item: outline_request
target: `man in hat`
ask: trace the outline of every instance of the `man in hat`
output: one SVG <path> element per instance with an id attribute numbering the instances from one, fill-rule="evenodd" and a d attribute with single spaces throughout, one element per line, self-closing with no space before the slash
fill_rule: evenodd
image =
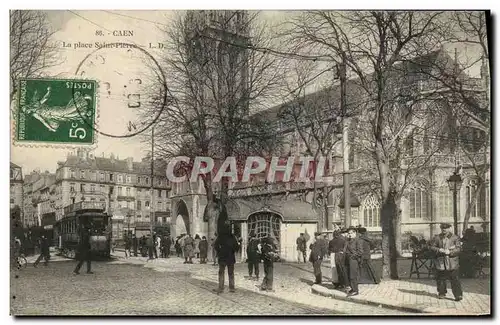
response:
<path id="1" fill-rule="evenodd" d="M 315 284 L 322 284 L 322 278 L 321 265 L 324 257 L 328 252 L 328 245 L 320 232 L 315 232 L 315 241 L 310 246 L 311 251 L 310 255 L 309 260 L 313 264 L 315 279 Z"/>
<path id="2" fill-rule="evenodd" d="M 260 255 L 260 242 L 256 237 L 255 233 L 251 231 L 250 237 L 247 248 L 248 266 L 249 278 L 252 279 L 252 274 L 255 272 L 256 279 L 258 282 L 259 278 L 259 263 L 261 258 Z"/>
<path id="3" fill-rule="evenodd" d="M 363 250 L 361 241 L 357 237 L 356 227 L 352 227 L 348 229 L 348 238 L 344 248 L 346 263 L 348 270 L 349 277 L 349 281 L 351 289 L 348 293 L 348 296 L 354 296 L 359 294 L 358 284 L 359 282 L 359 269 L 360 261 L 362 256 Z"/>
<path id="4" fill-rule="evenodd" d="M 346 240 L 341 234 L 341 229 L 337 226 L 334 231 L 333 235 L 333 239 L 329 243 L 328 250 L 330 254 L 331 265 L 332 271 L 332 282 L 335 289 L 345 288 L 347 284 L 347 275 L 345 265 L 345 261 L 344 248 Z"/>
<path id="5" fill-rule="evenodd" d="M 301 259 L 302 256 L 304 263 L 306 263 L 306 247 L 307 241 L 304 235 L 304 233 L 300 233 L 300 235 L 297 239 L 296 241 L 297 249 L 297 253 L 298 263 L 300 263 Z"/>
<path id="6" fill-rule="evenodd" d="M 440 224 L 441 234 L 435 236 L 430 244 L 430 250 L 436 254 L 435 260 L 437 289 L 439 299 L 445 298 L 447 291 L 446 284 L 446 280 L 449 279 L 451 283 L 451 288 L 456 301 L 461 301 L 463 298 L 463 294 L 459 277 L 459 264 L 460 242 L 459 238 L 451 232 L 451 225 L 447 223 Z"/>

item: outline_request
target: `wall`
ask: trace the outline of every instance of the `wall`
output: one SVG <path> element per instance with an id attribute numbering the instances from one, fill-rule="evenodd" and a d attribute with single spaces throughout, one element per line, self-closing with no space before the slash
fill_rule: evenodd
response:
<path id="1" fill-rule="evenodd" d="M 303 224 L 299 223 L 281 223 L 281 258 L 287 261 L 297 261 L 296 239 L 299 237 L 300 233 L 308 233 L 310 238 L 307 244 L 307 258 L 309 255 L 309 246 L 312 242 L 314 234 L 317 230 L 317 223 L 307 223 Z"/>

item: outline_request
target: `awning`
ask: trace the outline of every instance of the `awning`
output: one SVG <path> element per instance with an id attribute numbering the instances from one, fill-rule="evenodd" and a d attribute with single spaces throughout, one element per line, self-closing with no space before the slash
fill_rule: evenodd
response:
<path id="1" fill-rule="evenodd" d="M 230 220 L 237 221 L 247 221 L 249 216 L 255 213 L 262 212 L 272 212 L 278 214 L 283 218 L 283 222 L 316 223 L 319 219 L 319 215 L 313 208 L 311 204 L 302 201 L 294 200 L 287 201 L 271 200 L 264 202 L 260 202 L 241 199 L 231 199 L 226 205 L 229 217 Z"/>

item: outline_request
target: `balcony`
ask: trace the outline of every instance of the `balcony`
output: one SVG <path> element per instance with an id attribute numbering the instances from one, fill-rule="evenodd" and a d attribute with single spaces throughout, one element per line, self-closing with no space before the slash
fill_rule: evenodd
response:
<path id="1" fill-rule="evenodd" d="M 131 202 L 135 201 L 135 197 L 130 195 L 118 195 L 117 197 L 117 201 L 126 201 Z"/>

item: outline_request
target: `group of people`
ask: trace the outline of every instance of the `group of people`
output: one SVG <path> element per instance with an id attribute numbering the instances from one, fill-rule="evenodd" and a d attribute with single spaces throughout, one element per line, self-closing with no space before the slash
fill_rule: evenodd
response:
<path id="1" fill-rule="evenodd" d="M 251 232 L 247 247 L 247 258 L 249 279 L 259 281 L 259 265 L 261 261 L 263 262 L 264 274 L 263 282 L 260 286 L 260 291 L 265 291 L 274 292 L 273 285 L 274 262 L 279 260 L 279 256 L 277 253 L 277 241 L 271 236 L 266 236 L 259 240 L 253 232 Z M 255 278 L 253 278 L 253 274 L 255 274 Z"/>
<path id="2" fill-rule="evenodd" d="M 197 258 L 200 259 L 200 264 L 206 264 L 207 262 L 209 245 L 206 236 L 200 237 L 197 233 L 193 239 L 192 234 L 182 234 L 176 238 L 174 247 L 176 251 L 177 257 L 184 257 L 184 264 L 193 264 L 193 258 Z M 213 245 L 213 239 L 212 244 Z"/>
<path id="3" fill-rule="evenodd" d="M 333 238 L 328 243 L 321 233 L 315 233 L 315 240 L 310 246 L 311 251 L 309 260 L 313 265 L 316 284 L 322 284 L 322 274 L 321 267 L 324 257 L 329 255 L 330 259 L 332 274 L 332 282 L 335 289 L 341 289 L 346 290 L 348 296 L 354 296 L 359 294 L 359 286 L 360 280 L 364 283 L 379 283 L 380 281 L 375 271 L 371 262 L 371 255 L 372 245 L 371 241 L 368 237 L 366 228 L 358 227 L 351 227 L 347 229 L 340 229 L 340 227 L 336 226 L 333 233 Z"/>
<path id="4" fill-rule="evenodd" d="M 132 250 L 134 256 L 137 257 L 139 251 L 142 257 L 148 256 L 149 259 L 155 259 L 159 256 L 162 258 L 167 258 L 170 256 L 170 252 L 172 243 L 170 236 L 157 234 L 155 231 L 152 236 L 149 233 L 147 236 L 145 235 L 138 239 L 134 233 L 132 236 L 125 236 L 125 257 L 132 256 Z"/>

